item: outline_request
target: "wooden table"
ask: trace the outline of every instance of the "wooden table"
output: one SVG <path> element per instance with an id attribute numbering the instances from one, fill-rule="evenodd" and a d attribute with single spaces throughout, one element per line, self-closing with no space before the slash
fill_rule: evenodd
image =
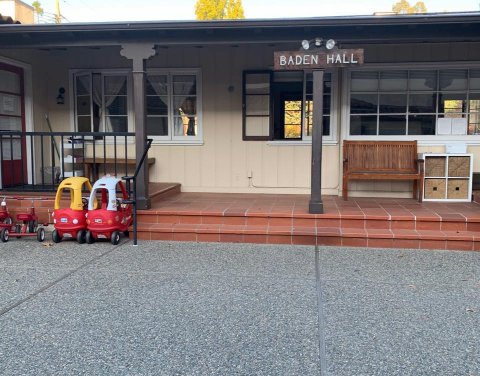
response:
<path id="1" fill-rule="evenodd" d="M 89 179 L 91 175 L 94 183 L 98 178 L 98 174 L 100 165 L 112 165 L 117 164 L 117 172 L 122 171 L 125 175 L 125 164 L 129 167 L 136 167 L 137 163 L 137 159 L 111 158 L 83 158 L 83 160 L 85 171 L 85 176 Z M 151 157 L 152 158 L 148 158 L 147 162 L 149 166 L 153 165 L 155 162 L 155 158 Z"/>

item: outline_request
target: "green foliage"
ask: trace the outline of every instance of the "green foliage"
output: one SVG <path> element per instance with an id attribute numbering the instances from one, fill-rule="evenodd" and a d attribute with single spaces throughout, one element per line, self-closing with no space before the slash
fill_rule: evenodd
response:
<path id="1" fill-rule="evenodd" d="M 38 15 L 43 15 L 44 11 L 42 7 L 41 8 L 41 3 L 38 1 L 34 1 L 32 4 L 33 9 L 34 7 L 34 12 Z"/>
<path id="2" fill-rule="evenodd" d="M 406 0 L 400 0 L 392 6 L 392 11 L 398 14 L 411 14 L 426 13 L 427 9 L 423 1 L 419 1 L 413 5 L 412 5 Z"/>
<path id="3" fill-rule="evenodd" d="M 204 20 L 227 19 L 241 19 L 245 18 L 242 4 L 241 0 L 197 0 L 195 7 L 196 20 Z"/>

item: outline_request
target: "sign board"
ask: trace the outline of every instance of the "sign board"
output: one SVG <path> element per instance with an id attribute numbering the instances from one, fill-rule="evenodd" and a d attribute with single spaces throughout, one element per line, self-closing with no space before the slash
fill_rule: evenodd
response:
<path id="1" fill-rule="evenodd" d="M 335 67 L 349 67 L 363 64 L 364 60 L 364 49 L 334 49 L 336 50 L 314 51 L 316 50 L 294 51 L 286 51 L 274 52 L 274 70 L 298 70 L 313 69 Z"/>

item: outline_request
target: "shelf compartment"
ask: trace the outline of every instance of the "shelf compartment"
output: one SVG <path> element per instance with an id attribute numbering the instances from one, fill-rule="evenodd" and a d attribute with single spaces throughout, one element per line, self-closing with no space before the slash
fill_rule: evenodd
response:
<path id="1" fill-rule="evenodd" d="M 466 156 L 451 156 L 448 160 L 448 177 L 470 177 L 470 157 Z"/>
<path id="2" fill-rule="evenodd" d="M 424 190 L 424 199 L 445 199 L 446 195 L 446 179 L 433 178 L 425 179 Z"/>
<path id="3" fill-rule="evenodd" d="M 447 199 L 460 199 L 464 200 L 468 199 L 469 185 L 469 180 L 467 179 L 448 179 L 447 188 Z"/>
<path id="4" fill-rule="evenodd" d="M 446 168 L 446 157 L 444 156 L 428 156 L 425 160 L 425 177 L 432 177 L 445 176 Z"/>

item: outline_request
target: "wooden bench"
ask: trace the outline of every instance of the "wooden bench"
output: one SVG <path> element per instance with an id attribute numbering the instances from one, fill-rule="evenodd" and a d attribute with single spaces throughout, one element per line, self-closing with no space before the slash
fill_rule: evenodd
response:
<path id="1" fill-rule="evenodd" d="M 106 158 L 100 157 L 95 159 L 91 158 L 84 158 L 83 161 L 85 168 L 85 176 L 88 177 L 92 176 L 92 181 L 98 180 L 98 174 L 100 165 L 110 165 L 117 164 L 117 171 L 122 171 L 123 174 L 125 174 L 125 164 L 129 167 L 136 167 L 137 161 L 136 159 L 125 159 L 121 157 L 117 158 Z M 145 161 L 150 166 L 155 163 L 155 158 L 152 157 Z"/>
<path id="2" fill-rule="evenodd" d="M 343 141 L 343 196 L 344 200 L 348 200 L 348 182 L 351 180 L 413 180 L 413 198 L 417 197 L 420 202 L 422 198 L 424 176 L 423 167 L 423 160 L 417 159 L 417 141 Z"/>

